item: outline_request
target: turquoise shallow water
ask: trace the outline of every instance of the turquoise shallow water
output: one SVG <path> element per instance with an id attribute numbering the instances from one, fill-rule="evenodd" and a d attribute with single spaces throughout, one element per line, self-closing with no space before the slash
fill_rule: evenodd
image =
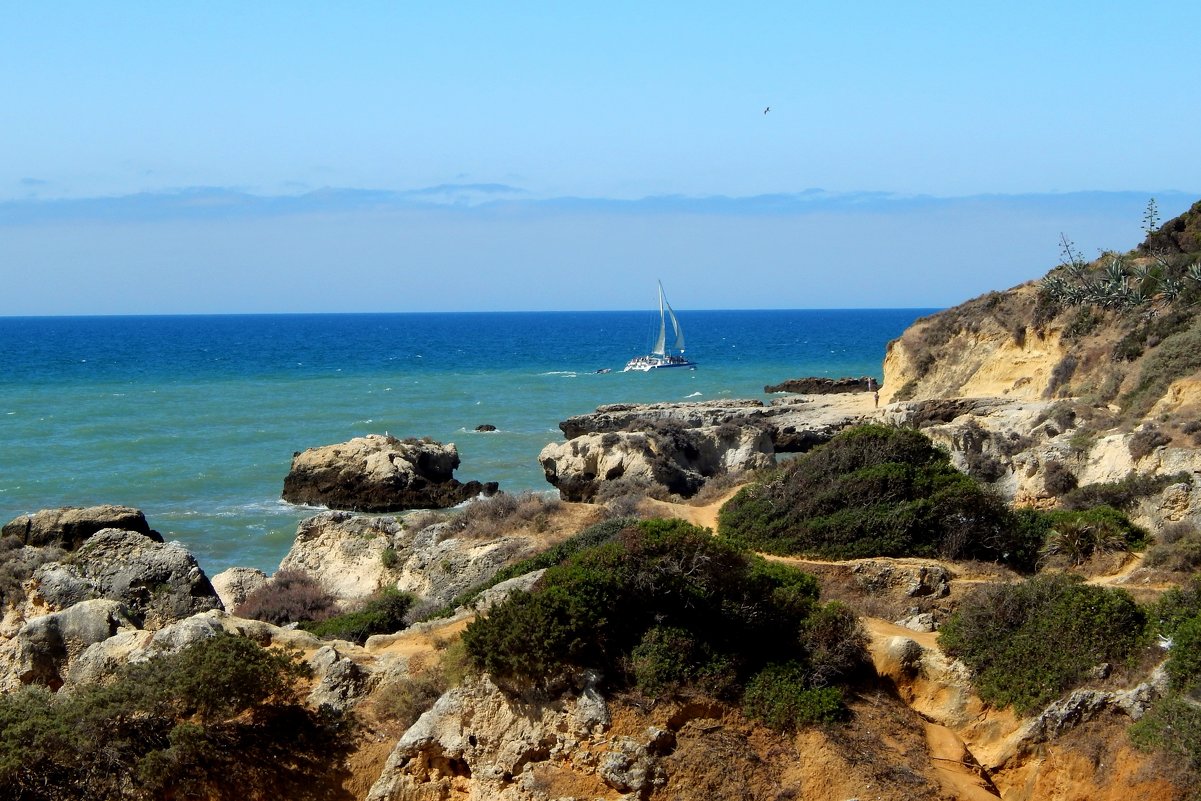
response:
<path id="1" fill-rule="evenodd" d="M 297 522 L 315 511 L 278 500 L 293 451 L 375 432 L 432 438 L 459 446 L 461 480 L 498 481 L 505 490 L 548 489 L 535 458 L 545 443 L 561 438 L 558 421 L 605 403 L 762 397 L 763 385 L 801 376 L 879 376 L 886 344 L 926 310 L 678 311 L 699 369 L 620 373 L 620 366 L 649 347 L 653 320 L 644 312 L 31 318 L 0 318 L 0 523 L 41 508 L 118 502 L 143 509 L 152 527 L 190 548 L 210 575 L 235 564 L 273 571 L 291 544 Z M 499 427 L 495 433 L 474 432 L 484 422 Z"/>

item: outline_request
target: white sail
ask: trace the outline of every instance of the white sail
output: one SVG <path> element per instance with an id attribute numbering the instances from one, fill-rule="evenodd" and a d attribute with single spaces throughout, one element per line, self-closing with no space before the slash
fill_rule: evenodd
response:
<path id="1" fill-rule="evenodd" d="M 674 348 L 682 353 L 685 348 L 685 343 L 683 331 L 669 303 L 664 300 L 666 307 L 667 314 L 669 315 L 676 338 Z"/>

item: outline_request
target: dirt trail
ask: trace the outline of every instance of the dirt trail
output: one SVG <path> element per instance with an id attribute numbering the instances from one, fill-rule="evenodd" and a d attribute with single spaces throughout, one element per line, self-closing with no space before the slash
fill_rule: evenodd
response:
<path id="1" fill-rule="evenodd" d="M 731 489 L 716 500 L 708 504 L 700 506 L 647 499 L 643 502 L 646 507 L 663 516 L 681 519 L 700 527 L 709 529 L 716 532 L 718 515 L 721 507 L 745 485 L 740 485 Z"/>

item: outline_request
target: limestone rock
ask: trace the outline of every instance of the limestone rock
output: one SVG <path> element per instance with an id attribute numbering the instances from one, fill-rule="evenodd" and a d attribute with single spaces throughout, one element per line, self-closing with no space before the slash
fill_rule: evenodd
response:
<path id="1" fill-rule="evenodd" d="M 618 432 L 582 435 L 566 442 L 548 444 L 539 455 L 546 479 L 559 490 L 562 498 L 569 501 L 588 501 L 594 499 L 603 482 L 621 480 L 644 486 L 656 486 L 685 497 L 695 494 L 710 477 L 729 472 L 740 472 L 774 465 L 774 450 L 767 430 L 752 426 L 723 425 L 689 429 L 661 428 L 637 432 Z"/>
<path id="2" fill-rule="evenodd" d="M 446 604 L 459 594 L 493 576 L 503 566 L 536 553 L 547 546 L 538 538 L 517 532 L 484 539 L 458 537 L 445 522 L 423 527 L 409 526 L 392 517 L 373 517 L 341 512 L 326 512 L 301 522 L 295 542 L 279 566 L 281 570 L 301 570 L 317 580 L 323 588 L 341 602 L 361 600 L 388 586 L 412 593 L 432 607 Z M 390 551 L 387 566 L 383 556 Z"/>
<path id="3" fill-rule="evenodd" d="M 112 600 L 95 599 L 76 604 L 68 609 L 39 616 L 27 621 L 14 638 L 0 646 L 0 689 L 9 690 L 22 684 L 39 684 L 55 689 L 62 685 L 71 662 L 93 644 L 103 642 L 121 630 L 133 630 L 135 626 L 122 603 Z"/>
<path id="4" fill-rule="evenodd" d="M 305 572 L 318 581 L 326 591 L 342 601 L 366 598 L 396 580 L 395 572 L 384 566 L 384 552 L 389 549 L 404 548 L 403 526 L 396 518 L 360 516 L 347 512 L 326 512 L 301 521 L 293 545 L 280 564 L 280 570 L 297 570 Z"/>
<path id="5" fill-rule="evenodd" d="M 339 711 L 344 711 L 358 702 L 375 684 L 375 677 L 372 672 L 342 654 L 332 646 L 326 645 L 319 649 L 309 661 L 317 681 L 309 696 L 309 701 L 314 707 L 328 706 Z"/>
<path id="6" fill-rule="evenodd" d="M 921 597 L 942 598 L 948 596 L 953 575 L 948 569 L 936 563 L 910 559 L 900 560 L 879 560 L 867 559 L 854 562 L 852 574 L 869 592 L 876 593 L 898 590 L 908 597 Z"/>
<path id="7" fill-rule="evenodd" d="M 420 508 L 447 508 L 482 493 L 490 493 L 496 491 L 496 484 L 485 485 L 475 481 L 464 484 L 452 477 L 461 462 L 455 445 L 411 439 L 403 441 L 391 436 L 369 435 L 338 444 L 310 449 L 294 454 L 290 471 L 284 480 L 283 499 L 295 503 L 366 512 L 386 512 Z"/>
<path id="8" fill-rule="evenodd" d="M 38 568 L 34 575 L 39 600 L 51 609 L 64 609 L 87 597 L 106 598 L 122 602 L 134 618 L 143 621 L 144 627 L 153 629 L 203 611 L 220 608 L 221 603 L 209 581 L 192 555 L 178 543 L 161 543 L 131 531 L 108 529 L 94 534 L 78 549 L 69 563 L 51 563 Z"/>
<path id="9" fill-rule="evenodd" d="M 268 582 L 268 576 L 262 571 L 254 568 L 238 567 L 232 567 L 212 577 L 211 582 L 224 608 L 232 611 L 245 600 L 247 596 Z"/>
<path id="10" fill-rule="evenodd" d="M 444 694 L 400 739 L 368 796 L 368 801 L 397 801 L 416 798 L 448 798 L 452 792 L 473 798 L 521 801 L 546 797 L 533 789 L 532 770 L 587 750 L 575 732 L 587 731 L 593 725 L 574 719 L 579 706 L 570 696 L 549 703 L 533 705 L 511 700 L 486 677 L 471 679 Z M 586 715 L 593 722 L 608 716 L 589 705 Z"/>
<path id="11" fill-rule="evenodd" d="M 31 546 L 56 546 L 68 550 L 74 550 L 93 534 L 105 529 L 120 529 L 137 532 L 158 542 L 162 542 L 162 536 L 151 530 L 142 511 L 130 507 L 111 505 L 101 505 L 87 508 L 69 507 L 42 510 L 35 513 L 18 517 L 4 525 L 0 535 L 17 537 L 23 544 Z"/>

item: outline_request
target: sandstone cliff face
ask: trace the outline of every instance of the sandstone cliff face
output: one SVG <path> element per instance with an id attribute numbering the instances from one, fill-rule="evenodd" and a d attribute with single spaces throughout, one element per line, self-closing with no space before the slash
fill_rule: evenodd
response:
<path id="1" fill-rule="evenodd" d="M 1039 287 L 1031 282 L 1002 293 L 994 293 L 918 321 L 888 346 L 883 368 L 884 378 L 880 401 L 961 397 L 1005 397 L 1023 400 L 1038 400 L 1047 396 L 1057 369 L 1067 354 L 1060 324 L 1053 323 L 1036 328 L 1032 321 Z"/>

